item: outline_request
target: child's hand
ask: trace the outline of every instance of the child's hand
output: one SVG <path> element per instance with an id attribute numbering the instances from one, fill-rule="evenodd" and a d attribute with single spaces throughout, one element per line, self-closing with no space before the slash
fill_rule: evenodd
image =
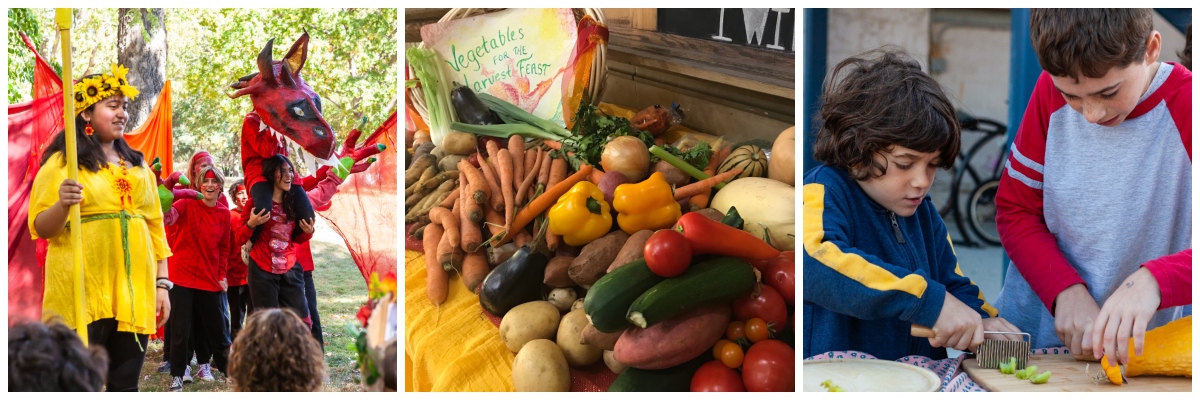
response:
<path id="1" fill-rule="evenodd" d="M 936 322 L 932 328 L 936 336 L 928 340 L 933 347 L 949 347 L 959 350 L 975 349 L 983 340 L 982 320 L 979 313 L 969 307 L 948 292 L 945 297 L 944 304 Z"/>
<path id="2" fill-rule="evenodd" d="M 1003 318 L 999 317 L 982 319 L 982 326 L 984 331 L 1005 332 L 1020 332 L 1019 328 L 1009 322 Z M 1019 341 L 1023 340 L 1022 335 L 1014 334 L 985 334 L 985 340 L 1006 340 Z"/>
<path id="3" fill-rule="evenodd" d="M 307 234 L 311 234 L 315 231 L 314 225 L 315 221 L 310 219 L 301 219 L 299 222 L 301 229 Z"/>
<path id="4" fill-rule="evenodd" d="M 1145 268 L 1139 268 L 1125 280 L 1108 299 L 1100 310 L 1091 330 L 1091 337 L 1093 345 L 1092 354 L 1098 359 L 1107 353 L 1110 364 L 1116 361 L 1112 355 L 1119 354 L 1121 363 L 1126 365 L 1129 360 L 1128 341 L 1132 334 L 1136 354 L 1141 355 L 1146 328 L 1151 318 L 1161 303 L 1161 292 L 1155 277 Z"/>
<path id="5" fill-rule="evenodd" d="M 255 228 L 266 223 L 270 218 L 270 210 L 266 209 L 257 209 L 261 211 L 255 212 L 253 208 L 251 211 L 251 215 L 248 219 L 247 224 L 250 228 Z"/>
<path id="6" fill-rule="evenodd" d="M 1062 343 L 1068 347 L 1071 353 L 1080 355 L 1092 353 L 1093 343 L 1091 332 L 1095 320 L 1100 311 L 1096 302 L 1083 284 L 1074 284 L 1061 292 L 1056 298 L 1055 302 L 1054 325 L 1056 332 Z"/>
<path id="7" fill-rule="evenodd" d="M 58 192 L 59 196 L 58 204 L 63 210 L 67 210 L 71 206 L 82 203 L 83 199 L 82 190 L 83 192 L 83 186 L 76 181 L 69 179 L 64 179 L 61 184 Z"/>

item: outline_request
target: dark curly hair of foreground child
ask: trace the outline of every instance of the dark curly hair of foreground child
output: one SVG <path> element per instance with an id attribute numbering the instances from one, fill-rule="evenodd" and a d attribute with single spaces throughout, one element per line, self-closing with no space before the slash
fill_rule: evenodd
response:
<path id="1" fill-rule="evenodd" d="M 271 308 L 257 311 L 247 317 L 246 324 L 233 344 L 229 364 L 229 375 L 232 379 L 235 391 L 307 392 L 320 391 L 326 373 L 323 355 L 319 346 L 311 335 L 309 327 L 290 309 Z"/>
<path id="2" fill-rule="evenodd" d="M 109 360 L 103 346 L 86 347 L 77 334 L 58 319 L 54 319 L 45 324 L 36 321 L 19 323 L 9 328 L 8 343 L 8 391 L 13 392 L 47 392 L 70 391 L 99 392 L 105 383 Z"/>

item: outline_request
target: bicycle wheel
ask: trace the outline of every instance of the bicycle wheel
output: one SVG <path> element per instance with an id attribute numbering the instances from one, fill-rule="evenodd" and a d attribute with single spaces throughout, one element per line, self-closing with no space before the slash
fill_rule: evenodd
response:
<path id="1" fill-rule="evenodd" d="M 936 173 L 934 180 L 927 194 L 931 197 L 931 201 L 938 213 L 944 218 L 950 213 L 951 209 L 950 205 L 952 188 L 954 176 L 954 170 L 939 169 Z"/>
<path id="2" fill-rule="evenodd" d="M 1000 239 L 996 224 L 996 207 L 995 198 L 999 185 L 999 179 L 993 179 L 980 184 L 974 191 L 970 197 L 967 209 L 967 215 L 971 229 L 982 241 L 992 245 L 1000 245 Z"/>

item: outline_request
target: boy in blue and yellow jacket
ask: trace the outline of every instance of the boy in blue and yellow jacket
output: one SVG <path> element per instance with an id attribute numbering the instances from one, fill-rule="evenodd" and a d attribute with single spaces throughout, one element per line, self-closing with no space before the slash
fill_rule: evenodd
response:
<path id="1" fill-rule="evenodd" d="M 997 315 L 976 285 L 961 273 L 946 227 L 927 195 L 937 169 L 952 165 L 959 148 L 960 131 L 954 109 L 935 80 L 922 72 L 918 63 L 897 49 L 885 48 L 841 61 L 826 83 L 821 114 L 823 124 L 814 145 L 814 157 L 824 163 L 804 175 L 804 266 L 803 349 L 805 358 L 829 351 L 858 350 L 882 359 L 897 359 L 914 354 L 939 359 L 947 357 L 945 346 L 961 350 L 976 348 L 984 338 L 983 330 L 1012 332 L 1017 329 Z M 936 336 L 928 339 L 913 337 L 910 332 L 912 325 L 932 326 Z"/>

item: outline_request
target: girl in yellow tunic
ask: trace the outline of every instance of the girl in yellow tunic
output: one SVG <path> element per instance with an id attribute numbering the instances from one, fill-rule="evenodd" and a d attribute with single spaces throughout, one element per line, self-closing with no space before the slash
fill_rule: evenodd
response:
<path id="1" fill-rule="evenodd" d="M 46 238 L 49 243 L 45 272 L 44 315 L 60 315 L 70 327 L 75 325 L 75 300 L 70 229 L 76 229 L 68 224 L 69 206 L 80 204 L 83 254 L 85 315 L 90 346 L 104 346 L 110 358 L 106 387 L 108 391 L 136 391 L 148 336 L 167 320 L 170 310 L 168 291 L 174 285 L 168 280 L 166 260 L 171 254 L 165 238 L 155 176 L 140 152 L 132 149 L 122 138 L 128 117 L 126 112 L 127 100 L 138 93 L 124 78 L 125 68 L 115 65 L 111 74 L 85 76 L 75 87 L 76 127 L 79 167 L 78 182 L 67 179 L 64 132 L 58 134 L 47 149 L 34 181 L 30 204 L 29 223 L 34 238 Z"/>

